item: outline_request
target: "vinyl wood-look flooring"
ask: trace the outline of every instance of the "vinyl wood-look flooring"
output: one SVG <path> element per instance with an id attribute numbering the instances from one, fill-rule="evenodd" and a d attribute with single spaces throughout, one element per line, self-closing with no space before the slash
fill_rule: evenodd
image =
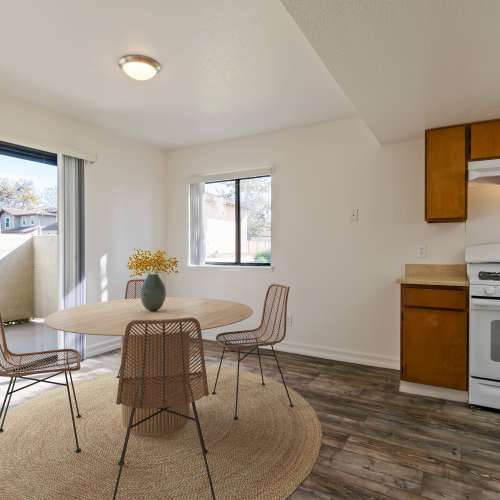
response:
<path id="1" fill-rule="evenodd" d="M 423 498 L 437 500 L 500 500 L 500 413 L 476 408 L 463 404 L 398 393 L 399 372 L 395 371 L 283 353 L 278 355 L 288 383 L 308 400 L 316 411 L 322 424 L 323 440 L 319 458 L 310 475 L 291 497 L 292 500 L 315 499 L 341 499 L 370 500 L 394 499 L 409 500 Z M 120 358 L 119 351 L 86 360 L 76 378 L 88 378 L 104 372 L 116 373 Z M 218 363 L 220 350 L 214 342 L 205 342 L 206 365 Z M 272 358 L 264 357 L 263 364 L 265 375 L 279 381 L 279 374 Z M 14 405 L 34 396 L 42 390 L 50 390 L 50 385 L 42 389 L 40 384 L 35 392 L 22 391 Z M 258 372 L 257 357 L 249 356 L 242 365 L 242 369 Z M 223 364 L 235 366 L 234 355 Z M 1 383 L 0 393 L 7 386 Z"/>

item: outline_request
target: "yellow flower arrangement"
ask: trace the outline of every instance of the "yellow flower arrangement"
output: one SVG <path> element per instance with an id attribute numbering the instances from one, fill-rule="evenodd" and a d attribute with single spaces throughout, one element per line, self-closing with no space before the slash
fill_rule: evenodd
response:
<path id="1" fill-rule="evenodd" d="M 154 252 L 147 250 L 135 249 L 133 253 L 129 258 L 128 263 L 128 269 L 130 270 L 131 276 L 139 276 L 148 273 L 165 273 L 169 274 L 178 272 L 178 259 L 175 257 L 167 257 L 166 251 L 158 250 Z"/>

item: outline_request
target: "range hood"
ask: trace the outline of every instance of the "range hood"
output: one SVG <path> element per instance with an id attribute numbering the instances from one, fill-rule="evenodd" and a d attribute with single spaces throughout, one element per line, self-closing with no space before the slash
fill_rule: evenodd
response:
<path id="1" fill-rule="evenodd" d="M 471 161 L 468 164 L 468 178 L 469 182 L 476 182 L 500 184 L 500 159 L 493 160 Z"/>

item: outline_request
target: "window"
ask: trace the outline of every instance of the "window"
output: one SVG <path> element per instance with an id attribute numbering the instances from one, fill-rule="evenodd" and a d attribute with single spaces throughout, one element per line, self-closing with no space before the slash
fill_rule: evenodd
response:
<path id="1" fill-rule="evenodd" d="M 35 218 L 36 217 L 32 216 L 30 221 L 30 225 L 33 225 L 31 226 L 35 225 Z"/>
<path id="2" fill-rule="evenodd" d="M 271 262 L 271 175 L 260 175 L 259 176 L 209 181 L 191 185 L 191 264 L 258 266 L 269 266 Z"/>
<path id="3" fill-rule="evenodd" d="M 27 147 L 4 142 L 0 141 L 0 154 L 11 157 L 50 165 L 57 166 L 57 154 L 47 152 Z"/>
<path id="4" fill-rule="evenodd" d="M 22 216 L 21 221 L 21 225 L 23 226 L 27 226 L 27 218 L 26 216 Z"/>
<path id="5" fill-rule="evenodd" d="M 4 219 L 4 224 L 6 229 L 9 229 L 10 227 L 10 217 L 8 216 L 7 215 Z"/>

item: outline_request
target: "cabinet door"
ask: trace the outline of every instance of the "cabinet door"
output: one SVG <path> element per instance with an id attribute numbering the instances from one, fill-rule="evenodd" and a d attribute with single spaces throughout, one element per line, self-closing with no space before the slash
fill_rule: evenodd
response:
<path id="1" fill-rule="evenodd" d="M 500 157 L 500 120 L 493 121 L 477 123 L 471 125 L 471 160 L 477 160 Z"/>
<path id="2" fill-rule="evenodd" d="M 467 311 L 459 311 L 418 308 L 404 308 L 402 326 L 402 369 L 401 378 L 406 381 L 461 390 L 467 390 Z"/>
<path id="3" fill-rule="evenodd" d="M 431 222 L 441 222 L 464 221 L 467 215 L 467 187 L 466 176 L 467 172 L 466 151 L 466 126 L 454 126 L 445 128 L 429 130 L 426 131 L 426 221 Z"/>

